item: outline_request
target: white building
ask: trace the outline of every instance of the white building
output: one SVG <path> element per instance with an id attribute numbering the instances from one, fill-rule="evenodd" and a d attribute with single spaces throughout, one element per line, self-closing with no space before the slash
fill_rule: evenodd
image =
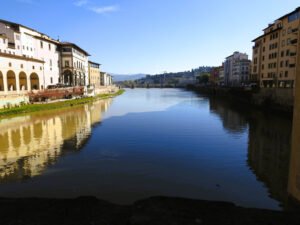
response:
<path id="1" fill-rule="evenodd" d="M 247 82 L 245 81 L 249 79 L 250 67 L 251 62 L 252 61 L 248 60 L 248 55 L 244 53 L 236 52 L 233 53 L 233 54 L 227 57 L 224 63 L 224 74 L 225 84 L 231 86 L 237 86 L 241 85 L 242 82 Z"/>
<path id="2" fill-rule="evenodd" d="M 51 38 L 48 36 L 35 30 L 22 25 L 3 20 L 0 20 L 0 96 L 15 95 L 21 95 L 27 93 L 28 91 L 45 89 L 49 85 L 61 83 L 73 86 L 84 86 L 89 84 L 88 73 L 88 53 L 75 44 L 66 42 L 60 42 Z"/>
<path id="3" fill-rule="evenodd" d="M 60 42 L 61 56 L 61 71 L 60 82 L 67 85 L 72 86 L 85 86 L 89 84 L 88 67 L 88 56 L 90 56 L 87 52 L 75 44 L 73 43 L 66 42 L 62 42 L 61 44 Z"/>
<path id="4" fill-rule="evenodd" d="M 104 86 L 111 86 L 113 84 L 113 80 L 111 75 L 107 73 L 103 72 L 100 72 L 101 80 L 101 85 Z"/>
<path id="5" fill-rule="evenodd" d="M 35 89 L 43 89 L 48 85 L 58 83 L 59 79 L 59 54 L 57 46 L 60 43 L 46 35 L 29 28 L 22 25 L 2 20 L 0 20 L 0 91 L 9 94 L 9 92 L 19 93 L 23 91 L 29 91 Z"/>

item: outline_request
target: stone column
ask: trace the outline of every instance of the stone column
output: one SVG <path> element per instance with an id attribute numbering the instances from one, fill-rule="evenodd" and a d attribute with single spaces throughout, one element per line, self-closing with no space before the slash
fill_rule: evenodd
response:
<path id="1" fill-rule="evenodd" d="M 15 73 L 16 85 L 16 90 L 19 95 L 20 92 L 20 83 L 19 76 L 19 72 L 17 72 Z"/>
<path id="2" fill-rule="evenodd" d="M 7 71 L 3 71 L 2 76 L 3 74 L 3 80 L 4 88 L 4 92 L 7 93 L 8 91 L 7 76 Z"/>
<path id="3" fill-rule="evenodd" d="M 27 73 L 26 75 L 27 83 L 27 87 L 28 91 L 31 91 L 31 86 L 30 77 L 30 73 Z"/>

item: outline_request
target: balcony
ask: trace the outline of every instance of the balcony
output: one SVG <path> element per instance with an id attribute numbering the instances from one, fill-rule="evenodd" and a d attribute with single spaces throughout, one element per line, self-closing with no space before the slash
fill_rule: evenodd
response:
<path id="1" fill-rule="evenodd" d="M 297 44 L 298 40 L 296 39 L 294 39 L 289 42 L 293 45 Z"/>
<path id="2" fill-rule="evenodd" d="M 296 56 L 296 52 L 290 52 L 290 56 Z"/>

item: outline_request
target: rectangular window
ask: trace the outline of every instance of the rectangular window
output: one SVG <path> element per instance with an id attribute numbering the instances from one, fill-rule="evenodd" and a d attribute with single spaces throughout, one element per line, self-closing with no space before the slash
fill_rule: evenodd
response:
<path id="1" fill-rule="evenodd" d="M 51 51 L 51 44 L 49 43 L 48 47 L 49 45 L 49 51 Z"/>
<path id="2" fill-rule="evenodd" d="M 67 59 L 65 62 L 65 67 L 69 67 L 69 61 Z"/>
<path id="3" fill-rule="evenodd" d="M 44 42 L 40 41 L 40 47 L 43 48 L 43 43 Z"/>

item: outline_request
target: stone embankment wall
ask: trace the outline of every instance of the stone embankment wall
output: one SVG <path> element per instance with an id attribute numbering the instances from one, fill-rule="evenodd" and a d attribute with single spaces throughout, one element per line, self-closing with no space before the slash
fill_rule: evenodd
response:
<path id="1" fill-rule="evenodd" d="M 256 105 L 262 105 L 274 107 L 278 110 L 282 110 L 284 111 L 291 112 L 293 111 L 294 101 L 294 90 L 292 89 L 275 89 L 263 88 L 265 89 L 260 89 L 258 93 L 253 93 L 252 98 L 253 103 Z"/>
<path id="2" fill-rule="evenodd" d="M 1 95 L 0 93 L 0 109 L 6 107 L 13 107 L 18 106 L 25 103 L 25 104 L 29 103 L 29 98 L 28 93 L 16 94 L 18 93 L 12 93 L 10 94 L 5 94 Z M 112 85 L 110 86 L 101 87 L 96 89 L 95 88 L 95 93 L 92 94 L 94 95 L 88 95 L 90 96 L 102 94 L 108 94 L 117 92 L 119 89 L 120 88 L 114 85 Z"/>
<path id="3" fill-rule="evenodd" d="M 206 94 L 210 96 L 217 96 L 221 98 L 225 98 L 234 101 L 248 104 L 256 107 L 260 107 L 266 110 L 274 110 L 280 112 L 292 113 L 294 104 L 294 89 L 277 89 L 265 88 L 254 90 L 246 90 L 243 88 L 238 88 L 216 87 L 204 87 L 195 86 L 191 87 L 188 87 L 200 93 Z"/>

